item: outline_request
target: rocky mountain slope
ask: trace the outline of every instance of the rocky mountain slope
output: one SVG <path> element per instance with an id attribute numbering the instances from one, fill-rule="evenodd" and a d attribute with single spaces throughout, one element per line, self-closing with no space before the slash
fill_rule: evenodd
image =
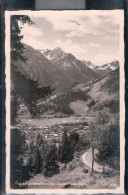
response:
<path id="1" fill-rule="evenodd" d="M 118 69 L 111 71 L 113 72 L 108 73 L 108 74 L 98 81 L 92 84 L 91 88 L 90 86 L 89 94 L 92 100 L 92 103 L 91 108 L 93 111 L 96 110 L 98 110 L 96 111 L 108 109 L 114 114 L 120 113 L 119 112 L 119 68 L 116 68 Z"/>
<path id="2" fill-rule="evenodd" d="M 101 78 L 106 75 L 112 71 L 117 69 L 118 67 L 119 69 L 119 62 L 117 61 L 113 61 L 109 63 L 101 65 L 102 66 L 98 66 L 94 64 L 90 61 L 85 61 L 83 60 L 82 62 L 91 69 L 97 74 L 99 78 Z"/>
<path id="3" fill-rule="evenodd" d="M 83 76 L 86 80 L 94 79 L 98 78 L 95 72 L 88 67 L 88 66 L 84 64 L 74 56 L 70 53 L 68 53 L 64 52 L 61 48 L 58 47 L 52 50 L 43 50 L 41 53 L 55 65 L 61 70 L 66 71 L 66 73 L 71 72 L 69 73 L 73 72 L 74 76 L 72 74 L 73 78 L 76 74 L 77 78 L 79 75 L 82 79 Z"/>
<path id="4" fill-rule="evenodd" d="M 113 106 L 116 102 L 115 106 L 119 107 L 118 102 L 119 104 L 119 62 L 115 61 L 111 63 L 98 67 L 93 65 L 93 70 L 87 66 L 89 66 L 93 64 L 90 62 L 83 63 L 70 53 L 66 53 L 58 47 L 53 50 L 48 50 L 38 51 L 29 46 L 26 45 L 26 48 L 24 52 L 24 56 L 28 59 L 26 65 L 19 61 L 16 65 L 17 70 L 27 77 L 31 77 L 32 80 L 38 80 L 40 86 L 51 86 L 52 88 L 56 88 L 53 95 L 56 94 L 56 98 L 52 102 L 51 106 L 55 112 L 61 111 L 67 114 L 73 114 L 71 105 L 76 107 L 76 104 L 78 105 L 78 101 L 81 101 L 80 104 L 88 106 L 89 109 L 85 110 L 103 108 L 104 106 L 109 104 L 109 102 L 114 101 Z M 71 103 L 75 101 L 76 103 Z M 87 103 L 83 103 L 83 101 Z M 47 111 L 47 105 L 46 108 Z"/>
<path id="5" fill-rule="evenodd" d="M 88 81 L 94 80 L 98 78 L 95 72 L 88 67 L 83 64 L 82 62 L 75 58 L 72 54 L 68 54 L 63 51 L 59 48 L 55 48 L 54 50 L 50 51 L 51 50 L 46 50 L 42 52 L 36 50 L 31 47 L 26 45 L 26 47 L 23 55 L 28 59 L 26 65 L 19 61 L 16 65 L 19 72 L 20 70 L 24 75 L 28 75 L 34 80 L 38 80 L 40 86 L 50 86 L 54 88 L 55 87 L 57 92 L 58 91 L 63 91 L 69 89 L 70 89 L 77 84 L 89 82 Z"/>
<path id="6" fill-rule="evenodd" d="M 46 101 L 44 106 L 43 104 L 43 109 L 47 112 L 49 108 L 52 114 L 54 113 L 58 113 L 72 115 L 78 115 L 85 116 L 91 112 L 94 113 L 97 111 L 107 109 L 111 112 L 115 114 L 115 113 L 119 113 L 119 69 L 117 69 L 109 73 L 101 79 L 92 83 L 87 84 L 87 83 L 78 85 L 67 92 L 61 93 L 50 99 L 46 104 Z"/>
<path id="7" fill-rule="evenodd" d="M 111 63 L 105 64 L 101 66 L 96 66 L 93 70 L 101 77 L 108 74 L 110 72 L 117 69 L 118 67 L 119 69 L 119 62 L 117 61 L 112 61 Z"/>
<path id="8" fill-rule="evenodd" d="M 56 88 L 52 97 L 48 101 L 42 102 L 42 109 L 44 112 L 66 114 L 73 115 L 75 109 L 75 114 L 85 113 L 96 110 L 102 110 L 105 108 L 109 108 L 114 113 L 118 113 L 119 111 L 119 62 L 116 61 L 99 67 L 95 66 L 90 62 L 83 63 L 70 53 L 66 53 L 58 47 L 53 50 L 48 50 L 38 51 L 26 45 L 26 48 L 24 52 L 24 55 L 28 60 L 26 64 L 19 62 L 16 64 L 17 70 L 27 77 L 31 77 L 32 80 L 38 80 L 40 86 L 51 86 Z M 88 66 L 92 67 L 93 69 L 89 68 Z M 98 72 L 96 74 L 94 70 Z"/>
<path id="9" fill-rule="evenodd" d="M 88 61 L 82 60 L 82 63 L 89 67 L 89 68 L 93 70 L 96 66 L 95 64 L 94 64 L 90 61 Z"/>

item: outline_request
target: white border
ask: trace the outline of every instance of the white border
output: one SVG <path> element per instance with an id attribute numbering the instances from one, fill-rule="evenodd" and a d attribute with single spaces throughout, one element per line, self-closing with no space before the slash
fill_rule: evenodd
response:
<path id="1" fill-rule="evenodd" d="M 29 193 L 34 194 L 32 193 L 39 194 L 54 194 L 52 193 L 61 194 L 84 194 L 111 193 L 115 194 L 124 193 L 124 184 L 125 162 L 125 154 L 124 156 L 125 148 L 125 140 L 124 131 L 125 125 L 124 127 L 125 121 L 125 103 L 124 96 L 125 88 L 124 67 L 124 15 L 124 11 L 122 10 L 106 10 L 108 11 L 100 10 L 83 10 L 77 11 L 79 10 L 51 11 L 46 10 L 40 11 L 30 11 L 27 10 L 23 11 L 6 11 L 5 14 L 5 26 L 6 24 L 5 33 L 5 44 L 6 62 L 6 66 L 5 70 L 6 76 L 6 183 L 6 193 L 9 194 L 13 193 L 22 194 L 26 193 L 29 194 Z M 76 15 L 80 13 L 84 15 L 91 15 L 95 16 L 100 14 L 105 15 L 115 15 L 118 17 L 120 26 L 120 187 L 119 187 L 115 189 L 11 189 L 10 186 L 10 16 L 13 15 L 19 15 L 21 14 L 33 16 L 32 15 L 42 15 L 47 12 L 47 14 L 51 14 L 53 12 L 57 14 L 60 12 L 64 14 L 68 14 L 69 12 Z"/>

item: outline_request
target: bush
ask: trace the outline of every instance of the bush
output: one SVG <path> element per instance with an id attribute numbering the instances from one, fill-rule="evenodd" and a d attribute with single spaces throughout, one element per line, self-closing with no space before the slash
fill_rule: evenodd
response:
<path id="1" fill-rule="evenodd" d="M 89 108 L 91 108 L 95 105 L 95 101 L 93 99 L 88 105 Z"/>

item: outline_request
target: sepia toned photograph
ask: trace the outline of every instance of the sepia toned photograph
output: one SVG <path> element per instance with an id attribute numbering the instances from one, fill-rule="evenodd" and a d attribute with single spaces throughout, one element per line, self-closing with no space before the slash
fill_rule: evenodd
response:
<path id="1" fill-rule="evenodd" d="M 30 193 L 56 193 L 62 192 L 62 194 L 69 192 L 82 193 L 124 193 L 124 117 L 125 113 L 124 98 L 124 45 L 123 41 L 124 31 L 124 25 L 123 11 L 119 10 L 105 11 L 96 10 L 86 11 L 71 11 L 6 11 L 5 17 L 6 21 L 6 39 L 5 43 L 6 55 L 6 156 L 6 188 L 7 192 Z"/>

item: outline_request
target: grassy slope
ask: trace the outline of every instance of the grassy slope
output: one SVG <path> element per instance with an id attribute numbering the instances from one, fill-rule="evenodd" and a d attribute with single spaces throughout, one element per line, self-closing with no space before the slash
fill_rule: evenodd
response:
<path id="1" fill-rule="evenodd" d="M 91 175 L 90 173 L 83 173 L 83 168 L 81 167 L 76 167 L 73 171 L 66 170 L 59 174 L 53 176 L 49 178 L 45 178 L 42 174 L 39 174 L 31 178 L 28 183 L 28 188 L 36 188 L 40 189 L 45 188 L 49 188 L 53 189 L 58 188 L 65 188 L 63 187 L 67 184 L 71 184 L 72 185 L 68 188 L 81 188 L 90 189 L 94 189 L 111 188 L 109 189 L 116 188 L 119 184 L 119 175 L 112 175 L 108 178 L 109 177 L 104 178 L 102 174 L 95 174 Z M 33 183 L 38 185 L 33 185 Z M 39 182 L 39 186 L 38 184 Z"/>
<path id="2" fill-rule="evenodd" d="M 70 103 L 70 107 L 74 112 L 74 114 L 82 116 L 85 116 L 87 114 L 89 107 L 88 109 L 87 102 L 78 100 L 74 102 L 72 102 Z"/>

